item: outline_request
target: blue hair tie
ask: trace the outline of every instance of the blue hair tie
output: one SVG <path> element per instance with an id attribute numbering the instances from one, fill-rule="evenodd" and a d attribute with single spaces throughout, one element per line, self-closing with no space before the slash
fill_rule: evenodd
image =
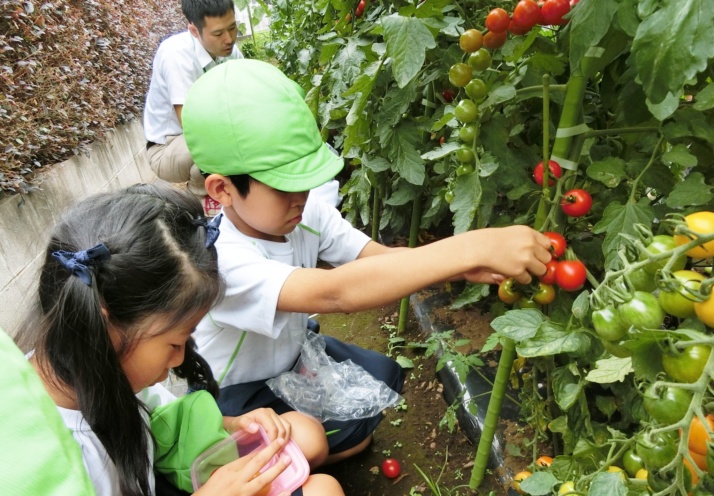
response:
<path id="1" fill-rule="evenodd" d="M 201 217 L 192 221 L 196 225 L 204 227 L 206 230 L 206 234 L 205 247 L 209 248 L 213 247 L 219 236 L 220 232 L 219 227 L 223 214 L 221 213 L 209 221 L 205 217 Z"/>
<path id="2" fill-rule="evenodd" d="M 101 243 L 87 250 L 75 252 L 60 250 L 56 251 L 51 254 L 59 263 L 73 275 L 79 277 L 82 282 L 88 286 L 91 286 L 91 272 L 89 267 L 97 262 L 106 260 L 110 258 L 111 254 L 108 248 L 102 243 Z"/>

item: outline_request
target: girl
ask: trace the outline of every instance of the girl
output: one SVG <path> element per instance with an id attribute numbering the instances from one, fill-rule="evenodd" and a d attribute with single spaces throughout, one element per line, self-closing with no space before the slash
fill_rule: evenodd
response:
<path id="1" fill-rule="evenodd" d="M 193 329 L 224 289 L 218 273 L 216 252 L 213 245 L 217 236 L 217 221 L 206 222 L 199 201 L 178 190 L 150 185 L 138 185 L 121 191 L 93 196 L 71 207 L 53 231 L 41 271 L 37 309 L 22 339 L 23 348 L 35 350 L 30 359 L 82 451 L 84 462 L 99 495 L 137 496 L 154 494 L 153 441 L 146 421 L 149 410 L 174 398 L 157 383 L 166 379 L 170 369 L 176 368 L 191 383 L 212 391 L 218 390 L 210 371 L 189 341 Z M 226 430 L 265 428 L 273 443 L 259 454 L 238 459 L 218 470 L 196 494 L 258 495 L 291 461 L 284 455 L 273 468 L 252 479 L 267 460 L 279 450 L 291 433 L 313 467 L 323 462 L 328 450 L 322 427 L 314 419 L 299 415 L 280 417 L 271 410 L 261 409 L 240 417 L 224 418 Z M 311 476 L 303 487 L 305 495 L 343 495 L 339 483 L 327 475 Z"/>

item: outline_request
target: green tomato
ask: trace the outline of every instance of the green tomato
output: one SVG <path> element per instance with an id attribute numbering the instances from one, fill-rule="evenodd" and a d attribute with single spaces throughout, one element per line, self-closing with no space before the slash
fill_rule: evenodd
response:
<path id="1" fill-rule="evenodd" d="M 482 48 L 475 52 L 470 55 L 468 61 L 468 65 L 474 70 L 479 72 L 483 71 L 487 69 L 491 66 L 492 59 L 489 50 Z"/>
<path id="2" fill-rule="evenodd" d="M 444 200 L 449 204 L 451 204 L 453 200 L 455 195 L 453 191 L 448 189 L 444 195 Z"/>
<path id="3" fill-rule="evenodd" d="M 478 138 L 480 131 L 479 125 L 475 123 L 466 124 L 461 127 L 459 131 L 459 139 L 463 142 L 470 145 L 474 144 L 475 140 Z"/>
<path id="4" fill-rule="evenodd" d="M 630 301 L 621 304 L 618 308 L 618 315 L 624 324 L 629 327 L 633 326 L 638 329 L 659 329 L 664 321 L 665 313 L 659 305 L 657 298 L 653 294 L 641 291 L 635 291 Z"/>
<path id="5" fill-rule="evenodd" d="M 477 118 L 478 114 L 478 107 L 472 100 L 468 99 L 464 99 L 459 102 L 454 110 L 454 115 L 460 122 L 465 123 L 469 123 L 473 121 Z"/>
<path id="6" fill-rule="evenodd" d="M 639 269 L 634 271 L 628 276 L 631 283 L 635 290 L 638 291 L 652 292 L 657 288 L 657 284 L 655 280 L 654 275 L 645 270 L 643 267 Z"/>
<path id="7" fill-rule="evenodd" d="M 488 91 L 486 84 L 482 79 L 474 78 L 464 88 L 467 95 L 472 99 L 478 101 L 482 99 L 487 95 Z"/>
<path id="8" fill-rule="evenodd" d="M 687 414 L 692 398 L 692 393 L 678 387 L 660 387 L 653 384 L 648 387 L 644 394 L 643 401 L 643 405 L 645 409 L 654 420 L 665 425 L 670 425 L 678 422 Z"/>
<path id="9" fill-rule="evenodd" d="M 677 441 L 670 433 L 650 434 L 652 433 L 644 434 L 637 438 L 636 445 L 636 454 L 640 456 L 645 466 L 649 473 L 659 470 L 671 462 L 677 454 Z"/>
<path id="10" fill-rule="evenodd" d="M 472 71 L 470 66 L 464 63 L 456 63 L 450 67 L 449 72 L 449 80 L 452 85 L 459 88 L 464 87 L 471 81 L 472 75 Z"/>
<path id="11" fill-rule="evenodd" d="M 524 297 L 520 297 L 516 302 L 514 306 L 515 308 L 520 309 L 530 309 L 528 308 L 538 309 L 539 305 L 532 299 Z"/>
<path id="12" fill-rule="evenodd" d="M 691 318 L 696 316 L 694 302 L 685 288 L 694 290 L 698 290 L 701 283 L 705 278 L 703 274 L 689 270 L 678 270 L 672 274 L 683 286 L 679 291 L 671 292 L 660 288 L 658 299 L 661 306 L 665 312 L 676 317 L 683 318 Z"/>
<path id="13" fill-rule="evenodd" d="M 458 166 L 456 170 L 456 175 L 459 176 L 465 175 L 473 173 L 474 169 L 472 168 L 474 167 L 469 164 L 463 164 L 459 166 Z"/>
<path id="14" fill-rule="evenodd" d="M 673 237 L 666 235 L 655 235 L 646 248 L 649 253 L 658 254 L 666 252 L 676 248 L 676 245 Z M 668 263 L 668 259 L 664 259 L 656 262 L 651 263 L 645 266 L 645 270 L 652 274 L 654 274 Z M 686 264 L 686 254 L 682 254 L 675 261 L 672 267 L 672 271 L 680 270 L 684 268 Z"/>
<path id="15" fill-rule="evenodd" d="M 640 456 L 635 453 L 634 449 L 630 449 L 625 452 L 622 459 L 624 467 L 626 471 L 630 477 L 635 477 L 638 471 L 644 468 L 644 464 Z"/>
<path id="16" fill-rule="evenodd" d="M 681 352 L 675 354 L 671 352 L 665 353 L 662 357 L 662 365 L 665 371 L 674 381 L 682 383 L 693 383 L 697 381 L 703 372 L 707 362 L 711 353 L 711 347 L 706 345 L 693 345 L 685 347 Z"/>
<path id="17" fill-rule="evenodd" d="M 470 147 L 462 146 L 456 150 L 456 154 L 459 161 L 464 164 L 468 163 L 472 163 L 474 160 L 474 152 Z"/>
<path id="18" fill-rule="evenodd" d="M 619 316 L 617 311 L 612 307 L 609 306 L 602 309 L 594 311 L 592 314 L 593 325 L 598 336 L 607 341 L 618 341 L 624 337 L 628 328 L 622 321 Z"/>

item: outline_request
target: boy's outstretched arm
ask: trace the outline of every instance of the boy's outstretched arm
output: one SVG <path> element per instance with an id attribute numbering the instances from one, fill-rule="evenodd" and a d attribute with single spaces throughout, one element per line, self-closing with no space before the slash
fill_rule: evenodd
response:
<path id="1" fill-rule="evenodd" d="M 295 269 L 282 286 L 277 306 L 277 310 L 310 313 L 348 313 L 372 308 L 395 301 L 432 284 L 451 279 L 464 278 L 473 282 L 497 283 L 502 276 L 513 277 L 521 283 L 530 283 L 532 276 L 545 274 L 545 264 L 551 259 L 549 238 L 527 226 L 511 226 L 502 228 L 490 228 L 471 231 L 412 249 L 390 249 L 376 243 L 368 243 L 358 259 L 334 269 Z"/>

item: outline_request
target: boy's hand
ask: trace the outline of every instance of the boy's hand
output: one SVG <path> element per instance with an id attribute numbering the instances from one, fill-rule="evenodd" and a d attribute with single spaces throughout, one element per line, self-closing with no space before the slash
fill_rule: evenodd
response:
<path id="1" fill-rule="evenodd" d="M 501 228 L 480 229 L 471 233 L 477 233 L 480 239 L 474 249 L 481 251 L 482 262 L 478 268 L 463 274 L 469 282 L 494 283 L 499 283 L 506 277 L 512 277 L 521 284 L 528 284 L 532 279 L 532 275 L 540 276 L 545 274 L 546 269 L 545 264 L 551 260 L 550 241 L 546 236 L 526 226 L 517 225 Z"/>

